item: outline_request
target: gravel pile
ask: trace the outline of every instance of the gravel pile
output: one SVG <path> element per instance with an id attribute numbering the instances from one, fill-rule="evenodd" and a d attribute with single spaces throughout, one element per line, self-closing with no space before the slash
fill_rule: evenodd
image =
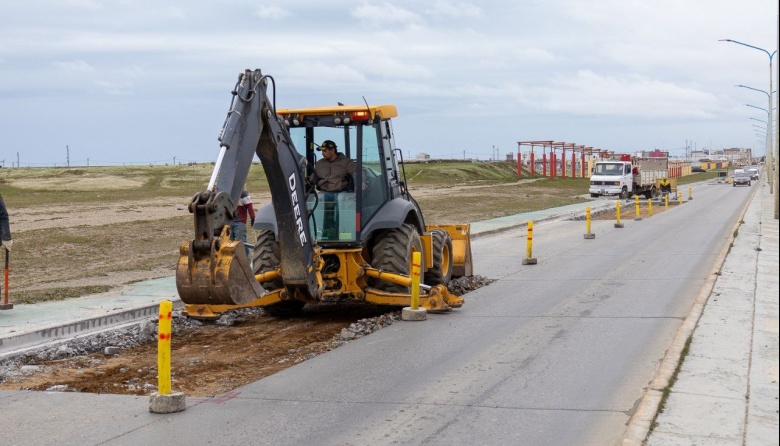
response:
<path id="1" fill-rule="evenodd" d="M 47 361 L 56 360 L 102 352 L 108 355 L 117 354 L 123 349 L 128 349 L 157 340 L 157 318 L 150 318 L 140 323 L 109 331 L 72 339 L 58 345 L 31 350 L 17 356 L 3 359 L 0 363 L 0 383 L 17 376 L 31 374 L 43 369 L 39 364 Z M 351 324 L 334 337 L 330 344 L 335 348 L 379 330 L 401 320 L 401 311 L 393 311 L 374 317 L 361 319 Z M 459 296 L 495 281 L 479 276 L 454 278 L 448 286 L 449 292 Z M 233 326 L 239 318 L 244 319 L 262 316 L 265 312 L 260 308 L 244 308 L 226 312 L 214 323 L 227 326 Z M 182 316 L 180 309 L 173 312 L 172 329 L 174 335 L 188 329 L 202 326 L 204 322 Z"/>

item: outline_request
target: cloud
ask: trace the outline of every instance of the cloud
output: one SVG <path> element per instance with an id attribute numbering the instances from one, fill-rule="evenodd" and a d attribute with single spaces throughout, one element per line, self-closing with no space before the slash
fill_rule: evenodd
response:
<path id="1" fill-rule="evenodd" d="M 264 19 L 280 20 L 292 15 L 292 13 L 288 10 L 275 5 L 271 6 L 261 5 L 254 10 L 252 14 L 253 16 Z"/>
<path id="2" fill-rule="evenodd" d="M 528 98 L 547 111 L 580 115 L 591 115 L 651 118 L 675 118 L 704 119 L 711 118 L 719 105 L 715 96 L 707 92 L 669 82 L 664 82 L 645 76 L 635 74 L 613 75 L 605 75 L 584 69 L 570 76 L 557 75 L 553 79 L 551 84 L 532 90 Z"/>
<path id="3" fill-rule="evenodd" d="M 482 12 L 479 7 L 469 3 L 463 2 L 452 3 L 452 2 L 437 1 L 432 9 L 427 12 L 435 17 L 452 18 L 459 18 L 463 17 L 468 18 L 477 18 L 482 16 Z"/>
<path id="4" fill-rule="evenodd" d="M 395 6 L 395 5 L 386 2 L 380 4 L 364 3 L 356 7 L 350 12 L 351 16 L 362 21 L 367 24 L 375 26 L 388 25 L 399 23 L 407 25 L 417 24 L 422 22 L 421 16 L 409 10 Z"/>
<path id="5" fill-rule="evenodd" d="M 83 60 L 78 60 L 53 62 L 53 66 L 57 69 L 63 71 L 75 72 L 80 73 L 95 73 L 95 68 Z"/>

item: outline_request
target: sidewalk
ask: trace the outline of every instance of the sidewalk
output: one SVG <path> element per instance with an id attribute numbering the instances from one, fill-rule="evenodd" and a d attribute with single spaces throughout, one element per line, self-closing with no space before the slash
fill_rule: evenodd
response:
<path id="1" fill-rule="evenodd" d="M 705 300 L 701 315 L 691 335 L 687 355 L 683 352 L 683 359 L 666 401 L 657 417 L 645 444 L 651 446 L 712 445 L 746 445 L 751 446 L 778 445 L 778 312 L 778 220 L 774 220 L 774 199 L 767 184 L 763 182 L 748 206 L 735 238 L 710 294 Z M 666 383 L 658 384 L 654 381 L 645 399 L 661 401 Z M 635 434 L 633 439 L 624 440 L 623 445 L 640 444 L 643 436 Z"/>

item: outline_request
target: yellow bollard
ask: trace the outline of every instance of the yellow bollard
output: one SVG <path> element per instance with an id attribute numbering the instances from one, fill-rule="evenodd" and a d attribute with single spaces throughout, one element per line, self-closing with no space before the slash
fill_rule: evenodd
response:
<path id="1" fill-rule="evenodd" d="M 162 395 L 169 395 L 171 392 L 171 342 L 172 320 L 172 302 L 165 300 L 160 303 L 159 314 L 158 339 L 158 393 Z"/>
<path id="2" fill-rule="evenodd" d="M 413 252 L 412 256 L 411 273 L 412 284 L 411 285 L 411 298 L 410 307 L 403 307 L 401 315 L 403 321 L 424 321 L 427 317 L 427 309 L 419 307 L 420 281 L 421 257 L 421 252 Z"/>
<path id="3" fill-rule="evenodd" d="M 522 261 L 522 265 L 528 265 L 537 264 L 537 259 L 532 257 L 532 251 L 533 229 L 533 221 L 529 221 L 527 224 L 527 236 L 526 253 L 526 257 Z"/>
<path id="4" fill-rule="evenodd" d="M 419 307 L 419 300 L 420 278 L 420 268 L 421 254 L 418 252 L 413 252 L 412 261 L 412 285 L 411 306 L 411 310 L 417 311 Z"/>
<path id="5" fill-rule="evenodd" d="M 692 194 L 692 188 L 693 187 L 689 186 L 688 191 L 688 199 L 689 201 L 693 199 Z"/>
<path id="6" fill-rule="evenodd" d="M 621 211 L 620 202 L 619 200 L 615 202 L 616 204 L 616 222 L 614 226 L 616 228 L 623 228 L 624 226 L 621 221 Z"/>
<path id="7" fill-rule="evenodd" d="M 636 195 L 634 196 L 635 200 L 635 216 L 634 220 L 637 221 L 642 220 L 639 201 L 639 197 L 640 196 Z"/>
<path id="8" fill-rule="evenodd" d="M 596 235 L 591 232 L 591 209 L 590 207 L 586 207 L 586 233 L 584 234 L 584 238 L 587 239 L 594 239 Z"/>
<path id="9" fill-rule="evenodd" d="M 665 202 L 665 209 L 668 210 L 669 204 L 669 196 L 668 194 L 664 196 Z"/>
<path id="10" fill-rule="evenodd" d="M 648 215 L 649 217 L 653 215 L 652 206 L 652 199 L 648 199 Z"/>
<path id="11" fill-rule="evenodd" d="M 158 391 L 153 393 L 150 397 L 149 406 L 149 411 L 153 413 L 167 414 L 184 411 L 186 408 L 186 398 L 183 392 L 171 392 L 171 344 L 172 322 L 172 310 L 173 306 L 171 301 L 163 300 L 160 305 L 159 311 L 158 334 Z"/>

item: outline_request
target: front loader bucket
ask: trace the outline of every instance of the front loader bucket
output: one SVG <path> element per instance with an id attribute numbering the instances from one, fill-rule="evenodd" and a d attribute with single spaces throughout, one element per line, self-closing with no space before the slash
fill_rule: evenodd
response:
<path id="1" fill-rule="evenodd" d="M 210 246 L 203 246 L 204 241 L 191 241 L 183 243 L 180 248 L 180 255 L 176 275 L 176 285 L 179 296 L 185 304 L 236 305 L 246 304 L 266 294 L 264 288 L 259 284 L 251 270 L 242 241 L 231 240 L 223 233 L 221 237 L 212 239 Z"/>

